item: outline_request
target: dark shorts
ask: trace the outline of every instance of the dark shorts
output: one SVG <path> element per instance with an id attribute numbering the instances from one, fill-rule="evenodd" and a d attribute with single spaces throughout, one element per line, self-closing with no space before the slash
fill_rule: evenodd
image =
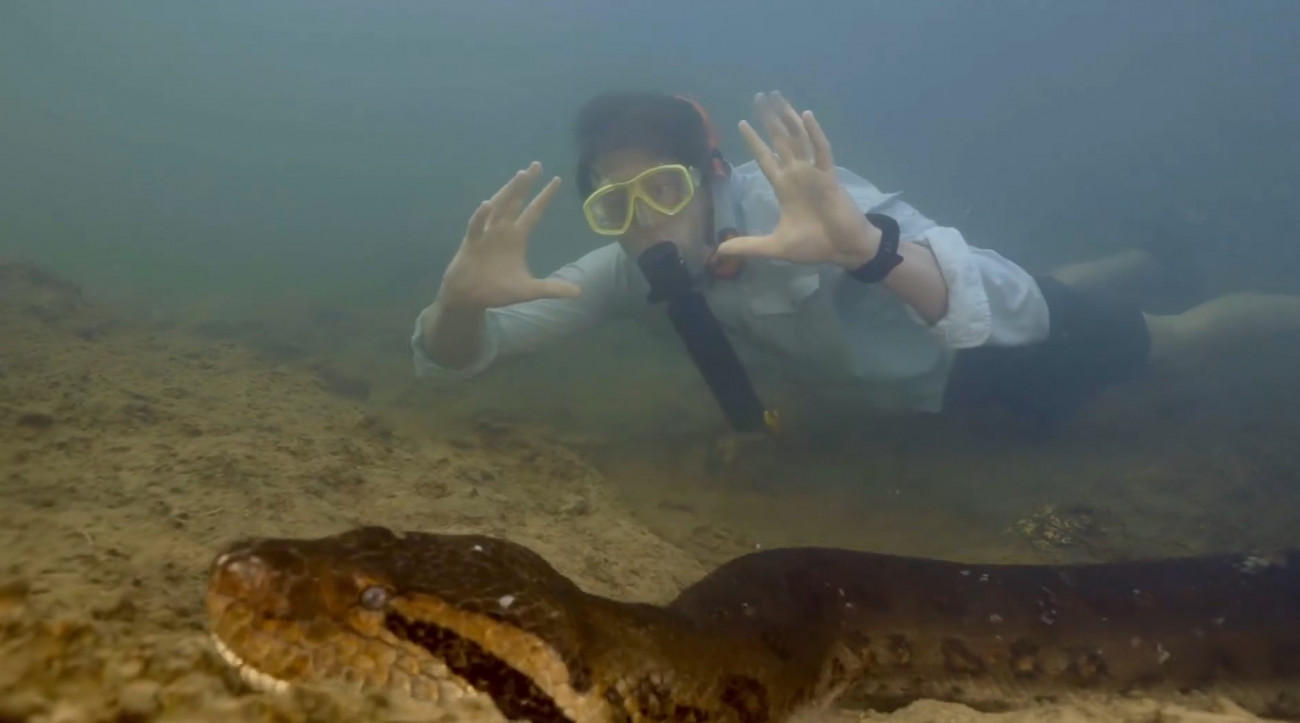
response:
<path id="1" fill-rule="evenodd" d="M 958 351 L 950 376 L 944 402 L 945 411 L 963 412 L 999 409 L 1026 423 L 1052 425 L 1068 419 L 1085 402 L 1108 385 L 1134 380 L 1146 367 L 1150 349 L 1150 334 L 1141 310 L 1073 289 L 1052 277 L 1035 276 L 1049 309 L 1050 329 L 1048 337 L 1040 343 L 1017 347 L 985 346 Z"/>

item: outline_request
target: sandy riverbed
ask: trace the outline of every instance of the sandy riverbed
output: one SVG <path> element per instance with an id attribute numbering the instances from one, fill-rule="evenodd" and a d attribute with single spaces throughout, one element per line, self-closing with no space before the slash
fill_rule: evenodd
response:
<path id="1" fill-rule="evenodd" d="M 632 476 L 653 474 L 656 465 L 624 457 L 585 452 L 525 428 L 502 424 L 471 425 L 452 435 L 429 435 L 400 415 L 386 416 L 338 393 L 338 381 L 307 365 L 275 363 L 236 342 L 217 340 L 180 329 L 133 325 L 83 300 L 74 287 L 31 266 L 0 265 L 0 512 L 0 721 L 273 720 L 277 721 L 390 720 L 400 716 L 378 702 L 311 693 L 276 698 L 245 690 L 208 646 L 201 615 L 202 572 L 216 549 L 231 538 L 252 534 L 315 535 L 369 522 L 402 528 L 499 534 L 530 545 L 589 590 L 625 599 L 664 600 L 720 559 L 743 551 L 758 533 L 738 532 L 721 515 L 720 490 L 705 491 L 682 503 L 662 504 L 671 485 L 653 493 L 630 491 Z M 981 715 L 955 705 L 919 704 L 889 716 L 898 720 L 1205 721 L 1245 717 L 1206 701 L 1199 711 L 1147 700 L 1065 702 L 1009 714 Z M 939 511 L 930 521 L 886 522 L 906 507 L 877 504 L 876 537 L 845 535 L 845 543 L 870 544 L 887 530 L 913 529 L 918 538 L 947 524 Z M 1018 547 L 1011 536 L 984 548 L 987 557 Z"/>

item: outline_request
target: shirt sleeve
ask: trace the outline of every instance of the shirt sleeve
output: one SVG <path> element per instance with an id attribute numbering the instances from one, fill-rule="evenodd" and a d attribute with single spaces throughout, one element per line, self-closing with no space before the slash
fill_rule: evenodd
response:
<path id="1" fill-rule="evenodd" d="M 488 310 L 479 353 L 472 363 L 461 369 L 448 369 L 436 363 L 425 350 L 422 330 L 429 308 L 423 309 L 417 317 L 411 343 L 416 376 L 437 381 L 454 382 L 478 376 L 498 358 L 538 350 L 564 338 L 595 326 L 628 304 L 634 297 L 635 290 L 628 277 L 622 249 L 615 244 L 609 244 L 593 251 L 553 272 L 550 277 L 572 282 L 582 290 L 578 297 L 563 299 L 540 299 Z"/>
<path id="2" fill-rule="evenodd" d="M 994 251 L 970 246 L 958 229 L 939 225 L 899 198 L 900 193 L 884 194 L 868 181 L 849 171 L 839 169 L 842 182 L 863 211 L 889 215 L 900 224 L 900 239 L 925 245 L 933 253 L 948 288 L 948 307 L 944 316 L 929 328 L 946 346 L 957 349 L 988 345 L 1012 346 L 1034 343 L 1046 338 L 1049 325 L 1048 308 L 1037 283 L 1027 271 Z M 914 309 L 905 305 L 909 316 L 919 324 L 928 324 Z"/>

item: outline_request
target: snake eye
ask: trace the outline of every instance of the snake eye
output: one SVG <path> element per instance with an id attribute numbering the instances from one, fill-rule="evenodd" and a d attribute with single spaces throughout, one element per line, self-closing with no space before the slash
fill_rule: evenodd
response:
<path id="1" fill-rule="evenodd" d="M 382 610 L 386 608 L 391 599 L 391 592 L 382 586 L 372 585 L 363 590 L 360 597 L 360 602 L 361 606 L 369 610 L 375 611 Z"/>

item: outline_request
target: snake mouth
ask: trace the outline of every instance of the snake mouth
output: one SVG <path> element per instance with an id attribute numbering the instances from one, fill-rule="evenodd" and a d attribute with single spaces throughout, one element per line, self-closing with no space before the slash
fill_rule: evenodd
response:
<path id="1" fill-rule="evenodd" d="M 302 541 L 267 539 L 236 542 L 212 560 L 204 602 L 211 640 L 221 657 L 251 689 L 279 693 L 318 685 L 357 692 L 372 691 L 434 705 L 486 706 L 510 718 L 562 723 L 584 718 L 583 711 L 606 705 L 601 697 L 588 698 L 574 688 L 573 668 L 561 652 L 577 650 L 577 633 L 567 627 L 563 609 L 547 608 L 548 588 L 542 586 L 531 606 L 520 604 L 516 596 L 537 586 L 529 575 L 553 574 L 542 562 L 510 548 L 492 558 L 486 551 L 495 544 L 476 537 L 431 537 L 433 554 L 411 558 L 400 554 L 386 564 L 370 550 L 400 542 L 389 532 L 366 528 L 349 537 Z M 485 598 L 469 583 L 480 579 L 505 591 Z M 519 585 L 499 584 L 483 570 L 487 569 Z M 585 671 L 575 680 L 582 689 L 592 686 Z"/>
<path id="2" fill-rule="evenodd" d="M 252 688 L 261 692 L 280 693 L 286 692 L 292 687 L 289 682 L 275 677 L 263 671 L 248 663 L 226 645 L 217 634 L 211 633 L 210 638 L 215 648 L 225 663 L 235 669 L 243 681 Z"/>

